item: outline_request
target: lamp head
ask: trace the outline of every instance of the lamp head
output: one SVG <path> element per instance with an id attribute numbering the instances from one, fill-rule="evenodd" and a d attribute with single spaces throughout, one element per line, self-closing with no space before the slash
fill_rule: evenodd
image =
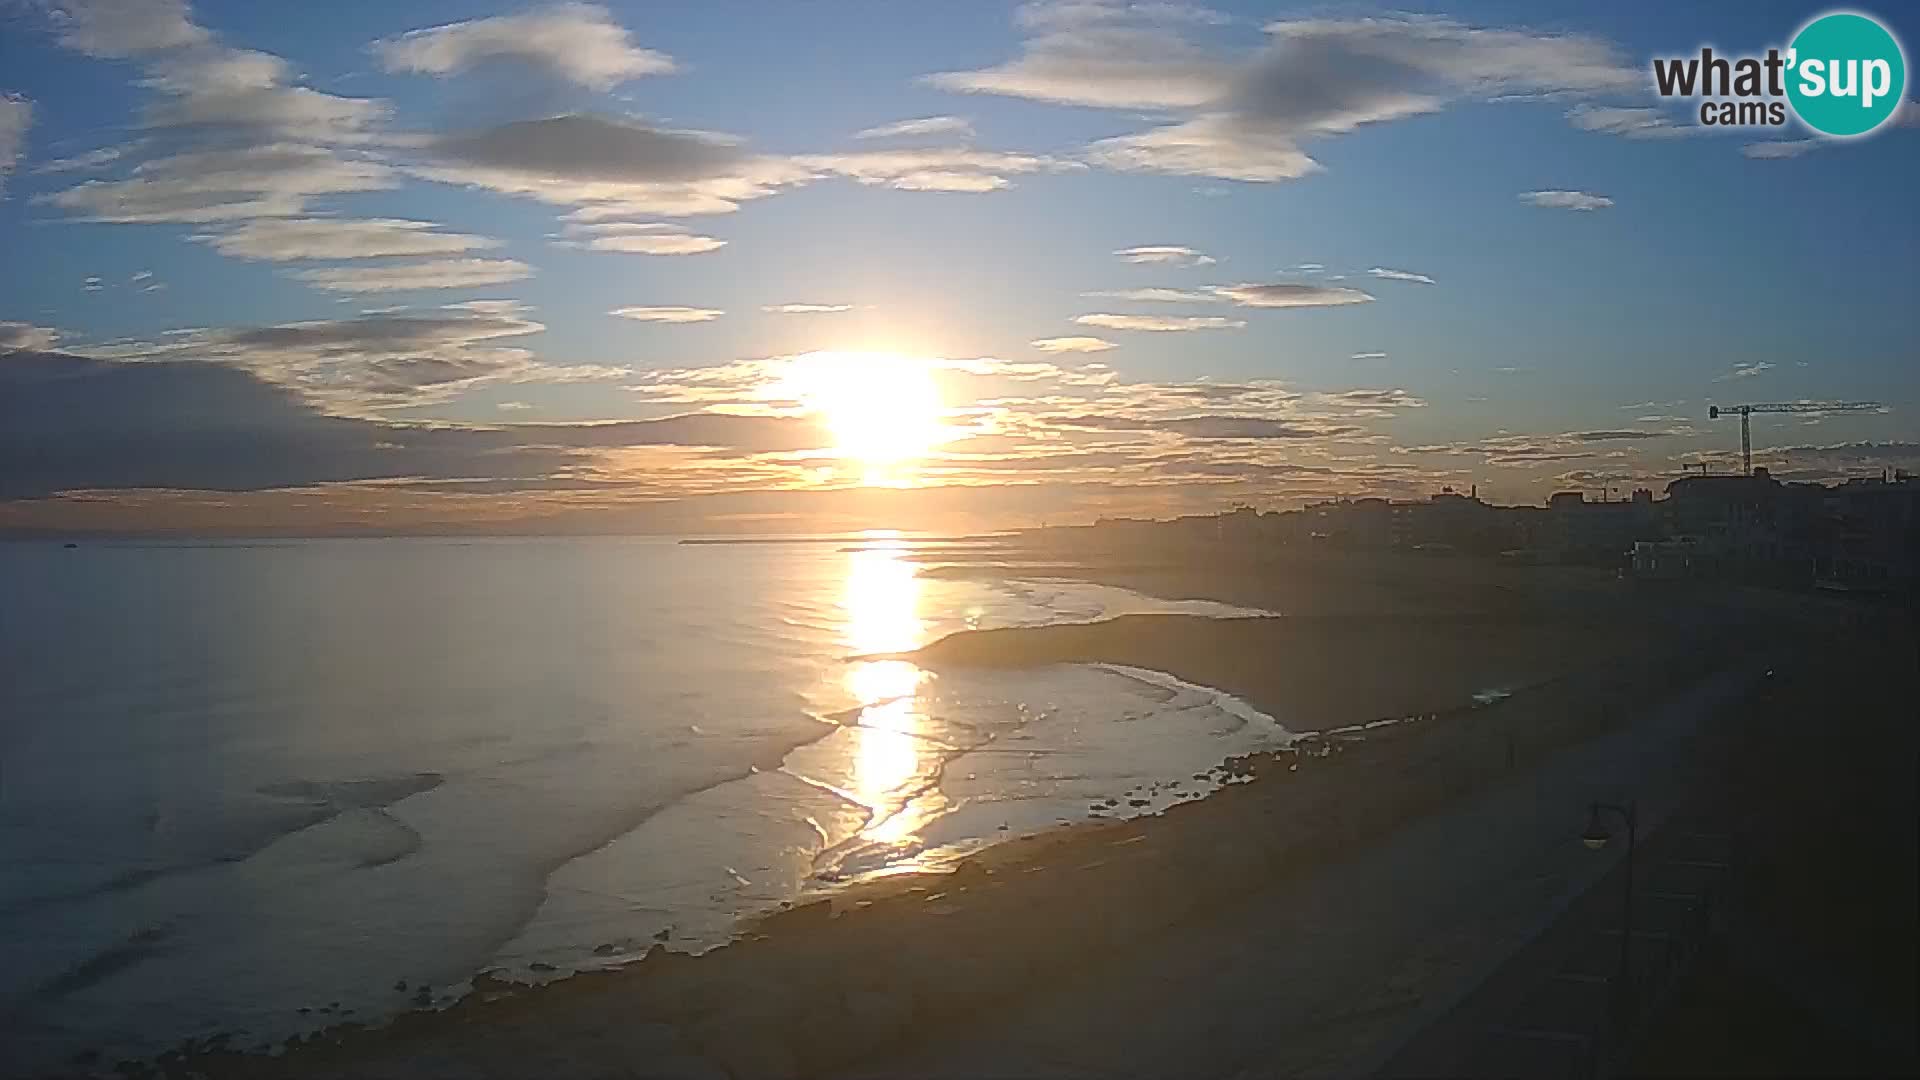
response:
<path id="1" fill-rule="evenodd" d="M 1596 806 L 1590 813 L 1590 819 L 1581 837 L 1582 842 L 1588 849 L 1596 851 L 1603 849 L 1610 840 L 1610 834 L 1604 826 L 1600 818 L 1598 809 Z"/>

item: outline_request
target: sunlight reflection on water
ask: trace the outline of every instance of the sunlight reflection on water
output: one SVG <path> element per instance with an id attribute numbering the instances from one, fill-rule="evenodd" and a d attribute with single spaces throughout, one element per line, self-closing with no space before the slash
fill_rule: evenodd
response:
<path id="1" fill-rule="evenodd" d="M 857 703 L 860 734 L 853 770 L 858 798 L 876 812 L 864 837 L 884 843 L 900 843 L 913 838 L 926 814 L 908 812 L 904 801 L 928 764 L 921 760 L 924 714 L 919 689 L 928 676 L 919 666 L 902 659 L 856 659 L 849 663 L 844 684 Z M 895 534 L 869 533 L 869 543 L 847 553 L 848 565 L 843 602 L 847 621 L 843 639 L 855 657 L 912 650 L 923 644 L 926 628 L 921 609 L 922 585 L 914 564 L 905 557 L 910 547 Z"/>

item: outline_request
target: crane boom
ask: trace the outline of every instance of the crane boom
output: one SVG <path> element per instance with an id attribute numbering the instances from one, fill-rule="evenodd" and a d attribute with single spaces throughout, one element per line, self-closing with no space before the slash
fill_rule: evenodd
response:
<path id="1" fill-rule="evenodd" d="M 1749 404 L 1723 407 L 1711 405 L 1709 411 L 1710 418 L 1716 419 L 1725 414 L 1738 414 L 1741 420 L 1743 471 L 1745 475 L 1752 475 L 1750 417 L 1754 413 L 1813 413 L 1873 411 L 1882 407 L 1876 402 L 1796 402 Z"/>

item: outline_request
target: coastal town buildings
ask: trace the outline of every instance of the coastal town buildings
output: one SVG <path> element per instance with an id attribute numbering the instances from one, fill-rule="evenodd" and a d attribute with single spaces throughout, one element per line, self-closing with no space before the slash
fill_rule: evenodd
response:
<path id="1" fill-rule="evenodd" d="M 1391 500 L 1377 497 L 1337 498 L 1281 511 L 1242 506 L 1228 513 L 1166 520 L 1104 519 L 1090 528 L 1103 544 L 1125 547 L 1203 541 L 1266 550 L 1302 549 L 1482 556 L 1517 562 L 1611 567 L 1644 580 L 1725 579 L 1867 591 L 1902 591 L 1920 584 L 1920 478 L 1899 472 L 1831 484 L 1781 482 L 1762 468 L 1749 475 L 1689 475 L 1668 482 L 1660 495 L 1643 487 L 1622 498 L 1568 491 L 1553 494 L 1544 506 L 1505 506 L 1483 501 L 1473 487 L 1464 493 L 1447 487 L 1423 500 Z"/>

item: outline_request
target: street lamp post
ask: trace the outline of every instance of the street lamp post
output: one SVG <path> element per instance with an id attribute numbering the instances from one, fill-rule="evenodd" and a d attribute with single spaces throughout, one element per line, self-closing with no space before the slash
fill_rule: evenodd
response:
<path id="1" fill-rule="evenodd" d="M 1617 804 L 1594 802 L 1590 808 L 1590 819 L 1581 840 L 1587 847 L 1596 851 L 1605 847 L 1611 838 L 1603 822 L 1603 812 L 1616 814 L 1625 823 L 1628 845 L 1624 875 L 1623 916 L 1619 966 L 1619 987 L 1616 993 L 1617 1026 L 1623 1030 L 1632 1018 L 1633 996 L 1632 949 L 1634 904 L 1633 891 L 1635 852 L 1637 841 L 1637 808 L 1635 803 Z"/>

